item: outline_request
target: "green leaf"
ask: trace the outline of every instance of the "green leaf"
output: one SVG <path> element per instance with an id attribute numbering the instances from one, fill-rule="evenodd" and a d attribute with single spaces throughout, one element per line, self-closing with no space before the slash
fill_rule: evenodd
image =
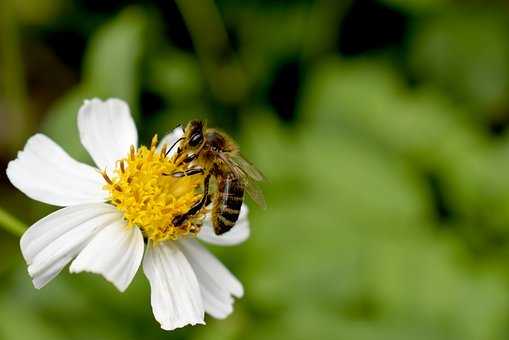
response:
<path id="1" fill-rule="evenodd" d="M 410 54 L 410 62 L 413 72 L 419 80 L 436 83 L 448 92 L 455 96 L 459 103 L 473 107 L 478 114 L 486 114 L 492 117 L 504 114 L 509 106 L 509 100 L 507 96 L 509 89 L 509 42 L 507 38 L 509 33 L 509 15 L 505 9 L 501 8 L 483 6 L 482 8 L 469 8 L 452 11 L 446 11 L 434 16 L 427 17 L 418 22 L 411 39 Z"/>
<path id="2" fill-rule="evenodd" d="M 146 42 L 145 35 L 147 17 L 139 8 L 128 8 L 98 30 L 93 37 L 86 51 L 83 82 L 71 90 L 51 107 L 42 125 L 44 131 L 74 157 L 80 160 L 86 160 L 90 159 L 80 143 L 76 123 L 77 112 L 85 99 L 97 97 L 104 99 L 111 97 L 118 97 L 130 103 L 131 112 L 136 119 L 138 115 L 138 99 L 140 84 L 140 64 Z"/>
<path id="3" fill-rule="evenodd" d="M 127 101 L 133 109 L 137 109 L 137 97 L 139 92 L 140 76 L 140 64 L 147 41 L 147 17 L 140 8 L 128 8 L 122 12 L 115 18 L 99 29 L 91 40 L 86 52 L 84 67 L 84 82 L 87 88 L 98 97 L 117 97 Z"/>
<path id="4" fill-rule="evenodd" d="M 170 104 L 177 105 L 194 101 L 199 100 L 203 94 L 204 82 L 198 62 L 194 56 L 177 50 L 171 50 L 156 56 L 149 61 L 148 84 L 153 91 L 159 94 L 169 101 Z"/>
<path id="5" fill-rule="evenodd" d="M 380 0 L 378 1 L 388 5 L 400 10 L 413 14 L 434 13 L 449 7 L 450 7 L 451 0 Z"/>

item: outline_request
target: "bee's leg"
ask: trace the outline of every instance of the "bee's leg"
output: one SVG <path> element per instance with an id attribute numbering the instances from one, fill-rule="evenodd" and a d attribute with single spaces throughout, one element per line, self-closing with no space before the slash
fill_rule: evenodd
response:
<path id="1" fill-rule="evenodd" d="M 204 184 L 204 192 L 202 198 L 197 202 L 184 214 L 178 215 L 173 218 L 172 223 L 175 227 L 183 224 L 187 219 L 197 213 L 205 206 L 207 202 L 210 202 L 209 187 L 210 173 L 205 177 Z"/>
<path id="2" fill-rule="evenodd" d="M 178 178 L 180 178 L 186 176 L 190 176 L 198 174 L 204 174 L 204 169 L 200 167 L 195 167 L 182 171 L 175 171 L 171 173 L 163 173 L 164 176 L 172 176 Z"/>
<path id="3" fill-rule="evenodd" d="M 180 161 L 177 162 L 178 158 L 179 160 L 181 155 L 178 155 L 174 160 L 174 164 L 178 165 L 176 166 L 180 166 L 183 164 L 188 164 L 198 158 L 198 154 L 197 153 L 194 153 L 187 155 L 185 158 Z"/>
<path id="4" fill-rule="evenodd" d="M 212 203 L 212 194 L 209 193 L 206 198 L 204 206 L 207 206 Z"/>

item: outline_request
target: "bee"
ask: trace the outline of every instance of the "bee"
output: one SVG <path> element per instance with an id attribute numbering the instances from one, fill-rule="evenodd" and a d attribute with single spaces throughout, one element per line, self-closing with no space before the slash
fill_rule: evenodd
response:
<path id="1" fill-rule="evenodd" d="M 259 205 L 265 209 L 266 205 L 263 195 L 256 182 L 264 180 L 263 174 L 240 154 L 239 148 L 233 140 L 226 134 L 215 129 L 207 128 L 203 122 L 198 120 L 192 120 L 187 125 L 176 152 L 172 159 L 177 168 L 184 169 L 169 174 L 175 177 L 180 177 L 198 174 L 204 175 L 203 190 L 203 196 L 185 213 L 174 217 L 172 223 L 178 227 L 205 207 L 212 203 L 212 222 L 215 234 L 220 235 L 230 230 L 237 221 L 244 198 L 245 191 Z M 211 193 L 210 187 L 212 178 L 215 182 L 215 192 Z"/>

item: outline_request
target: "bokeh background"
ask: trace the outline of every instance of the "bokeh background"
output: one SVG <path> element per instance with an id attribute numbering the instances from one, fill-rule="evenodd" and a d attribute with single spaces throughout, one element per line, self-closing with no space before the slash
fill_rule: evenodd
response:
<path id="1" fill-rule="evenodd" d="M 247 156 L 265 172 L 270 181 L 263 185 L 269 206 L 268 210 L 251 209 L 252 236 L 244 245 L 214 251 L 244 283 L 246 292 L 228 319 L 220 321 L 208 318 L 206 327 L 190 327 L 170 333 L 161 331 L 150 310 L 148 283 L 141 273 L 124 295 L 97 275 L 64 273 L 41 291 L 33 289 L 20 254 L 17 237 L 0 230 L 0 339 L 16 340 L 107 339 L 356 339 L 444 339 L 509 339 L 509 14 L 507 1 L 439 0 L 270 1 L 198 0 L 109 1 L 23 0 L 0 0 L 0 206 L 28 226 L 53 208 L 29 200 L 10 185 L 3 170 L 30 135 L 38 131 L 48 134 L 79 160 L 90 161 L 79 143 L 75 123 L 77 110 L 85 97 L 118 97 L 128 101 L 137 120 L 142 141 L 148 142 L 155 131 L 161 135 L 180 123 L 199 117 L 235 136 Z"/>

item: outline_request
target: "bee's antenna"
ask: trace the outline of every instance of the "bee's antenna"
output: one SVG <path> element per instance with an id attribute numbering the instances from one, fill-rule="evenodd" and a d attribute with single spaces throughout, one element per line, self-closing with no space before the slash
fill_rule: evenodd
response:
<path id="1" fill-rule="evenodd" d="M 182 138 L 178 138 L 173 144 L 166 152 L 165 155 L 165 157 L 168 156 L 168 155 L 171 151 L 181 140 L 185 139 L 185 137 L 180 137 Z"/>

